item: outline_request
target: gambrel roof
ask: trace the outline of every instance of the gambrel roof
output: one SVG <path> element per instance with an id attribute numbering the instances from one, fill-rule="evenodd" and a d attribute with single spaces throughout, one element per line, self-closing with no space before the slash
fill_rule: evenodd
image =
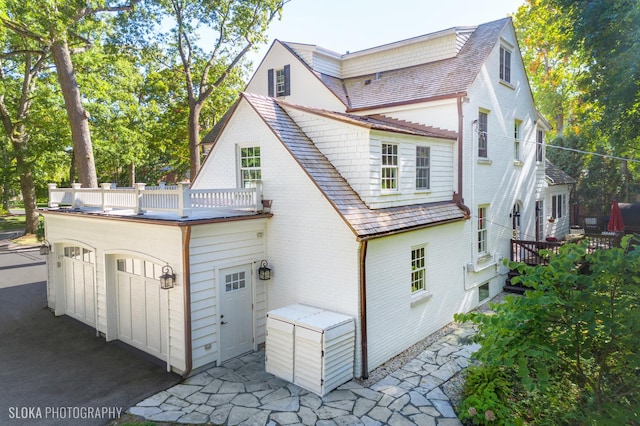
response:
<path id="1" fill-rule="evenodd" d="M 409 67 L 342 79 L 313 70 L 305 60 L 286 42 L 280 42 L 318 77 L 320 81 L 344 103 L 348 111 L 355 111 L 459 96 L 464 95 L 477 76 L 482 66 L 511 18 L 506 18 L 477 26 L 469 36 L 467 28 L 460 29 L 467 38 L 457 55 L 452 57 Z"/>
<path id="2" fill-rule="evenodd" d="M 276 99 L 251 94 L 243 93 L 240 99 L 247 101 L 258 115 L 270 129 L 352 230 L 357 237 L 363 239 L 437 225 L 465 219 L 465 212 L 453 202 L 431 203 L 380 209 L 369 209 L 348 183 L 288 114 Z M 390 130 L 392 126 L 385 124 L 383 130 Z M 399 131 L 406 133 L 408 129 L 399 127 Z M 412 134 L 420 135 L 417 131 Z M 376 128 L 373 123 L 371 128 Z"/>

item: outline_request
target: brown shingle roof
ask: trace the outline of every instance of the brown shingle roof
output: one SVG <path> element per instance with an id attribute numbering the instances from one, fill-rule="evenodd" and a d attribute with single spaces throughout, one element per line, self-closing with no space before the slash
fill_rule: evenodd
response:
<path id="1" fill-rule="evenodd" d="M 464 94 L 475 79 L 489 54 L 498 40 L 500 34 L 511 18 L 499 20 L 479 25 L 470 36 L 460 51 L 455 57 L 405 68 L 382 72 L 376 80 L 375 74 L 361 76 L 340 80 L 320 73 L 319 78 L 351 111 L 422 101 L 430 99 L 451 97 Z M 364 80 L 371 80 L 367 85 Z"/>
<path id="2" fill-rule="evenodd" d="M 575 184 L 577 181 L 565 172 L 556 166 L 547 159 L 545 162 L 545 176 L 551 185 Z"/>
<path id="3" fill-rule="evenodd" d="M 454 202 L 432 203 L 382 209 L 369 209 L 354 190 L 280 105 L 272 98 L 244 93 L 242 96 L 254 109 L 324 195 L 358 238 L 368 238 L 441 224 L 465 219 L 465 214 Z"/>

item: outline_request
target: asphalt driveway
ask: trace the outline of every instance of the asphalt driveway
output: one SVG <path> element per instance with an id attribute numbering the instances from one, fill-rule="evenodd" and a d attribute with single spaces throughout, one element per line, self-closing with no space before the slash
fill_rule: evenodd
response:
<path id="1" fill-rule="evenodd" d="M 95 331 L 68 317 L 55 317 L 46 306 L 45 261 L 37 252 L 13 253 L 0 251 L 0 425 L 102 425 L 143 399 L 179 382 L 180 376 L 166 372 L 166 366 L 146 357 L 140 352 L 116 342 L 108 342 L 95 336 Z"/>

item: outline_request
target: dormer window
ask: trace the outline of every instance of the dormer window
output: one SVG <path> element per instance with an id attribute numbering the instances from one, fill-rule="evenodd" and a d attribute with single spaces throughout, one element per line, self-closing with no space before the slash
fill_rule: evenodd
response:
<path id="1" fill-rule="evenodd" d="M 285 65 L 283 68 L 274 70 L 275 69 L 268 69 L 268 96 L 273 97 L 281 97 L 290 95 L 290 65 Z"/>
<path id="2" fill-rule="evenodd" d="M 500 48 L 500 68 L 499 72 L 500 80 L 505 81 L 503 82 L 511 83 L 511 73 L 510 75 L 511 67 L 511 51 L 502 46 Z"/>
<path id="3" fill-rule="evenodd" d="M 398 145 L 384 143 L 382 144 L 381 171 L 381 190 L 396 191 L 398 188 Z"/>

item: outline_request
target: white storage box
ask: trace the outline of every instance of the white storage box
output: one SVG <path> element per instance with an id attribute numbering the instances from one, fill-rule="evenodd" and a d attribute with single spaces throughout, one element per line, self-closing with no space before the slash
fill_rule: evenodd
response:
<path id="1" fill-rule="evenodd" d="M 266 371 L 276 376 L 322 396 L 353 378 L 355 350 L 355 323 L 353 317 L 303 305 L 294 305 L 268 312 L 265 357 Z"/>
<path id="2" fill-rule="evenodd" d="M 284 380 L 291 382 L 294 380 L 294 332 L 295 322 L 299 319 L 322 311 L 321 309 L 299 304 L 285 307 L 271 311 L 267 313 L 266 324 L 265 363 L 265 367 L 266 371 Z"/>

